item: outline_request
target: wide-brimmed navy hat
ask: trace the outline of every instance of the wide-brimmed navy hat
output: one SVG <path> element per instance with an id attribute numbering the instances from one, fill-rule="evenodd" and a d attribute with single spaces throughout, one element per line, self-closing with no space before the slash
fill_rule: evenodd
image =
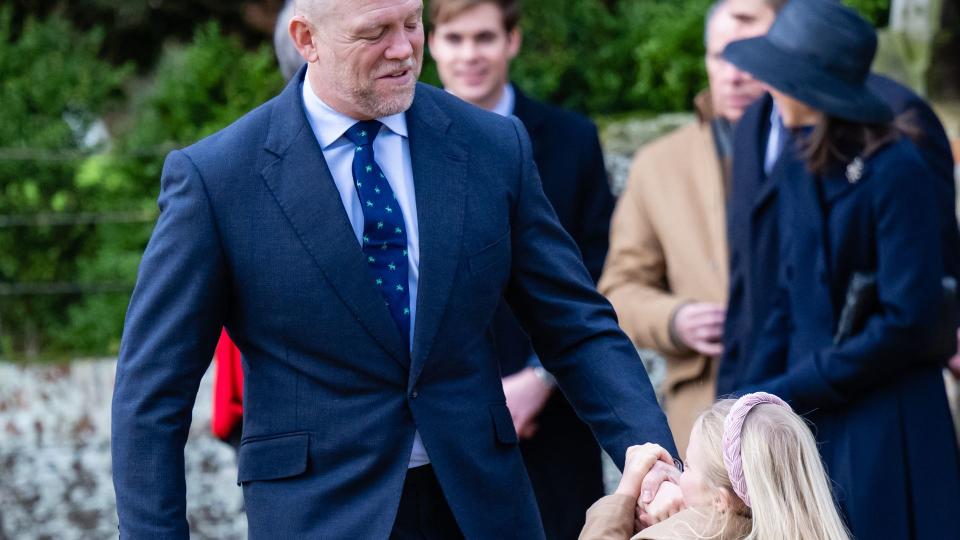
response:
<path id="1" fill-rule="evenodd" d="M 855 12 L 834 0 L 790 0 L 782 10 L 765 36 L 731 42 L 723 52 L 724 58 L 768 85 L 826 114 L 855 122 L 884 123 L 893 120 L 893 112 L 887 104 L 867 87 L 866 83 L 877 46 L 876 33 L 872 26 Z"/>

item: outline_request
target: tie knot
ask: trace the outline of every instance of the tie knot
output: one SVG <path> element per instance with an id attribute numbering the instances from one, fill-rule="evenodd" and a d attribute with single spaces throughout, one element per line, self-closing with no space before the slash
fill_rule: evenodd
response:
<path id="1" fill-rule="evenodd" d="M 348 129 L 345 135 L 353 144 L 359 147 L 372 144 L 380 130 L 382 124 L 376 120 L 363 121 L 358 122 Z"/>

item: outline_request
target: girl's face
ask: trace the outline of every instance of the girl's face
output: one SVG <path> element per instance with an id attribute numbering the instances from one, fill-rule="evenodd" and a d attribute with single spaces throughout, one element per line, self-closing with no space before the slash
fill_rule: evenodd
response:
<path id="1" fill-rule="evenodd" d="M 686 454 L 684 470 L 679 479 L 679 484 L 685 504 L 689 507 L 700 508 L 707 508 L 719 502 L 717 495 L 717 488 L 713 487 L 707 480 L 705 473 L 706 460 L 704 458 L 699 433 L 700 429 L 699 422 L 692 430 Z"/>

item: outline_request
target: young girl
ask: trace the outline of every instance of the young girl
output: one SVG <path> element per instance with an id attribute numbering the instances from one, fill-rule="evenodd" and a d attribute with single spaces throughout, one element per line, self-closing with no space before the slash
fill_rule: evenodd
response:
<path id="1" fill-rule="evenodd" d="M 642 480 L 658 460 L 670 462 L 670 455 L 656 444 L 629 447 L 623 477 L 615 493 L 599 500 L 588 512 L 580 540 L 653 540 L 716 539 L 720 540 L 761 539 L 806 540 L 847 540 L 849 535 L 838 514 L 813 436 L 804 421 L 785 403 L 774 395 L 758 392 L 733 400 L 721 400 L 698 418 L 691 432 L 684 471 L 678 481 L 686 508 L 634 536 L 634 518 Z M 671 489 L 673 484 L 664 484 L 660 489 Z"/>

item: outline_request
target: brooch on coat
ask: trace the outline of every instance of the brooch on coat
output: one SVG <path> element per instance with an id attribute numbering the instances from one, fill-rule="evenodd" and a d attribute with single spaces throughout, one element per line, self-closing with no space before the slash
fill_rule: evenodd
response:
<path id="1" fill-rule="evenodd" d="M 860 157 L 856 157 L 852 162 L 847 165 L 846 172 L 846 178 L 850 184 L 856 184 L 862 177 L 864 169 L 864 162 Z"/>

